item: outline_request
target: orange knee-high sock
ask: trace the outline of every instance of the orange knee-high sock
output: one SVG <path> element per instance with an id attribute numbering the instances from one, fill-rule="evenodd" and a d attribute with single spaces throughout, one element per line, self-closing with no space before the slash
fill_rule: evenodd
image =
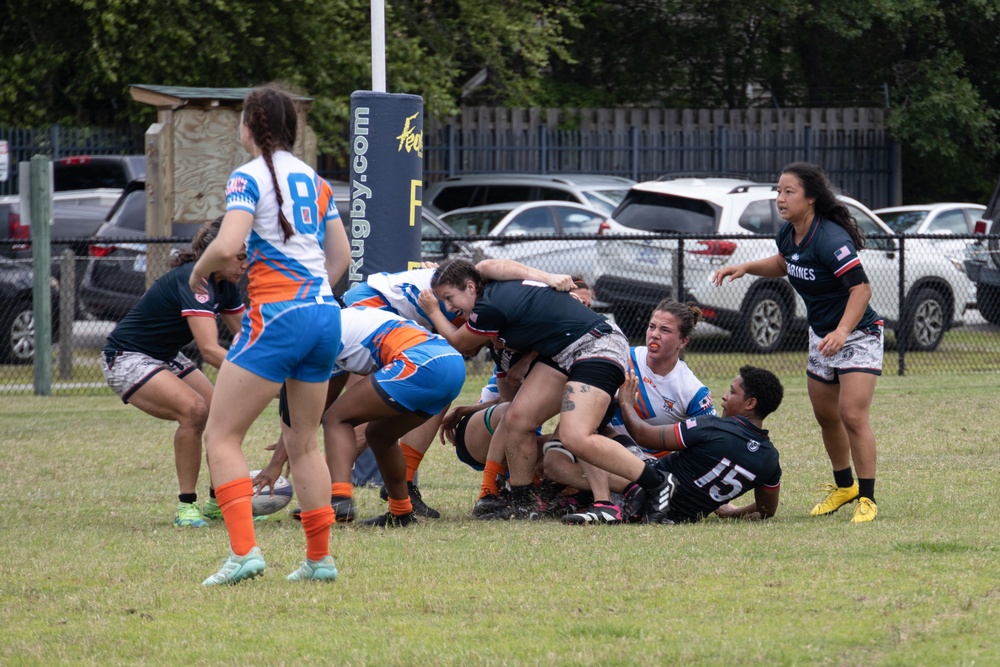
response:
<path id="1" fill-rule="evenodd" d="M 390 497 L 388 500 L 388 506 L 390 513 L 396 516 L 404 516 L 413 512 L 413 510 L 411 501 L 408 496 L 405 500 L 397 500 Z"/>
<path id="2" fill-rule="evenodd" d="M 423 452 L 418 451 L 405 443 L 401 441 L 398 442 L 404 456 L 406 467 L 406 481 L 412 482 L 416 472 L 424 456 Z"/>
<path id="3" fill-rule="evenodd" d="M 239 556 L 245 556 L 256 544 L 252 508 L 253 485 L 251 479 L 247 477 L 233 480 L 216 488 L 216 496 L 228 533 L 233 553 Z"/>
<path id="4" fill-rule="evenodd" d="M 499 490 L 497 484 L 497 477 L 506 473 L 508 469 L 503 464 L 487 460 L 484 467 L 483 478 L 480 495 L 480 498 L 490 494 L 499 495 Z"/>
<path id="5" fill-rule="evenodd" d="M 353 491 L 354 487 L 352 483 L 348 482 L 347 483 L 341 482 L 335 482 L 331 484 L 331 495 L 334 496 L 344 498 L 353 498 Z"/>
<path id="6" fill-rule="evenodd" d="M 320 560 L 329 554 L 330 527 L 334 523 L 335 515 L 333 508 L 329 505 L 325 505 L 319 508 L 301 512 L 301 521 L 306 537 L 306 558 L 314 562 Z"/>

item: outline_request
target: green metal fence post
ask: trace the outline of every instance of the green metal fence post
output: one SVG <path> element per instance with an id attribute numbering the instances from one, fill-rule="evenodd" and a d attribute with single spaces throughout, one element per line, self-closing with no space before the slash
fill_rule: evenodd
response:
<path id="1" fill-rule="evenodd" d="M 33 274 L 34 350 L 34 395 L 52 395 L 52 361 L 51 357 L 52 339 L 51 323 L 52 319 L 50 246 L 52 206 L 52 175 L 51 158 L 38 154 L 30 160 L 30 204 Z"/>

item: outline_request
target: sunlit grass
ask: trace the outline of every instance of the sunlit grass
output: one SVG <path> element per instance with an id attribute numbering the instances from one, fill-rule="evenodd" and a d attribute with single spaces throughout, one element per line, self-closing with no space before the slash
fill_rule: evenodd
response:
<path id="1" fill-rule="evenodd" d="M 336 527 L 331 544 L 342 575 L 333 585 L 293 585 L 283 580 L 303 556 L 302 528 L 282 513 L 257 528 L 269 569 L 262 579 L 217 591 L 199 586 L 227 553 L 225 530 L 217 524 L 204 531 L 177 531 L 171 526 L 176 489 L 171 447 L 172 427 L 123 404 L 115 397 L 4 397 L 0 402 L 0 474 L 5 490 L 0 524 L 0 628 L 0 665 L 170 665 L 467 665 L 471 664 L 618 665 L 650 664 L 921 665 L 1000 664 L 1000 605 L 998 519 L 990 489 L 1000 474 L 995 376 L 883 377 L 871 413 L 879 444 L 878 521 L 865 527 L 849 525 L 850 509 L 820 520 L 809 517 L 817 485 L 831 479 L 800 371 L 782 374 L 787 390 L 784 406 L 766 422 L 783 458 L 782 504 L 774 521 L 730 524 L 713 518 L 694 526 L 566 527 L 554 522 L 483 524 L 468 516 L 480 478 L 438 443 L 430 449 L 419 474 L 425 500 L 444 516 L 403 531 L 369 531 L 357 526 Z M 252 429 L 244 447 L 252 466 L 263 463 L 277 431 L 275 409 L 271 407 Z M 718 396 L 731 378 L 738 361 L 708 371 L 699 357 L 699 372 Z M 359 489 L 356 496 L 361 517 L 386 511 L 375 489 Z M 462 400 L 475 401 L 482 376 L 470 379 Z M 207 471 L 198 489 L 206 496 Z"/>

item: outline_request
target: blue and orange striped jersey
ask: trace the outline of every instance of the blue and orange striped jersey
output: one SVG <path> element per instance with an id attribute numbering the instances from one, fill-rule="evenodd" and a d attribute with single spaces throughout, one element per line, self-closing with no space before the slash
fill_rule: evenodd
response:
<path id="1" fill-rule="evenodd" d="M 276 176 L 274 180 L 262 156 L 243 165 L 232 173 L 226 187 L 226 209 L 250 212 L 254 217 L 253 225 L 247 239 L 249 292 L 250 301 L 257 304 L 314 299 L 332 294 L 325 263 L 324 240 L 328 225 L 342 224 L 334 202 L 330 185 L 309 166 L 288 152 L 278 151 L 272 155 Z M 283 201 L 281 209 L 296 232 L 285 241 L 278 219 L 278 205 L 273 181 L 276 179 Z"/>
<path id="2" fill-rule="evenodd" d="M 350 307 L 341 310 L 342 336 L 342 349 L 337 358 L 334 376 L 347 372 L 362 374 L 368 374 L 406 356 L 406 351 L 429 340 L 444 340 L 443 338 L 426 330 L 415 323 L 385 310 L 362 307 Z"/>

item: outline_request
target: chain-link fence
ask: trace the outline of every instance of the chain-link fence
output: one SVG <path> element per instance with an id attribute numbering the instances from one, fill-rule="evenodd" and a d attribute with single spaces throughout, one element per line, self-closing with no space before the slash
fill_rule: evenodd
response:
<path id="1" fill-rule="evenodd" d="M 763 365 L 777 372 L 804 372 L 806 337 L 803 305 L 785 280 L 746 277 L 716 288 L 708 277 L 724 264 L 774 253 L 773 238 L 740 236 L 689 237 L 675 236 L 562 237 L 558 236 L 471 237 L 425 237 L 424 246 L 472 258 L 505 257 L 549 271 L 580 275 L 592 285 L 597 309 L 612 314 L 636 345 L 642 343 L 649 312 L 663 297 L 697 302 L 704 316 L 686 350 L 686 361 L 706 376 L 731 374 L 743 363 Z M 997 237 L 872 236 L 860 256 L 873 288 L 872 305 L 886 321 L 884 373 L 891 374 L 971 373 L 1000 370 L 1000 263 L 997 259 Z M 107 240 L 80 256 L 69 250 L 52 258 L 52 393 L 109 393 L 98 366 L 99 350 L 115 324 L 141 296 L 146 286 L 147 244 L 177 244 L 177 239 L 124 243 Z M 0 394 L 34 392 L 33 337 L 36 320 L 32 307 L 33 278 L 30 255 L 0 259 Z"/>

